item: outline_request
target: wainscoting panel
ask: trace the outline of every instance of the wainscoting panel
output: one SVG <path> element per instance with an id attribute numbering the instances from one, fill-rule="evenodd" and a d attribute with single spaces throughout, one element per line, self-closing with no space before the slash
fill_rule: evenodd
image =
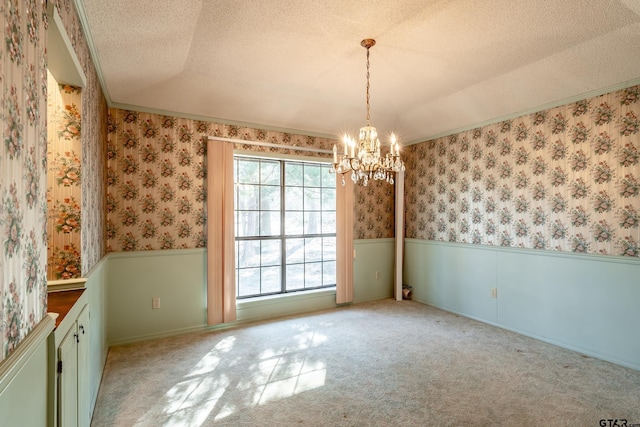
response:
<path id="1" fill-rule="evenodd" d="M 422 245 L 413 240 L 407 239 L 405 243 L 405 258 L 404 283 L 413 287 L 413 299 L 473 318 L 492 323 L 497 323 L 497 300 L 491 298 L 491 289 L 496 287 L 496 253 L 472 247 L 466 248 L 461 245 Z"/>
<path id="2" fill-rule="evenodd" d="M 412 239 L 407 239 L 405 245 L 404 281 L 413 287 L 415 300 L 593 356 L 640 370 L 640 331 L 637 327 L 637 303 L 640 299 L 640 263 L 637 259 L 609 256 L 575 254 L 523 249 L 470 245 Z M 496 289 L 497 298 L 492 298 L 491 289 Z"/>
<path id="3" fill-rule="evenodd" d="M 90 353 L 89 368 L 90 384 L 89 388 L 90 392 L 90 412 L 93 413 L 108 352 L 106 313 L 106 258 L 102 258 L 86 276 L 87 280 L 84 285 L 87 289 L 90 314 Z"/>
<path id="4" fill-rule="evenodd" d="M 527 253 L 524 257 L 521 253 L 501 252 L 498 257 L 500 261 L 498 278 L 499 296 L 499 318 L 502 325 L 528 335 L 536 336 L 591 355 L 640 369 L 640 331 L 637 327 L 640 296 L 640 262 L 636 259 L 622 259 L 618 257 L 555 255 L 549 252 L 541 253 Z"/>
<path id="5" fill-rule="evenodd" d="M 45 316 L 18 346 L 9 357 L 0 362 L 0 425 L 5 426 L 43 426 L 48 425 L 52 422 L 50 408 L 48 407 L 50 398 L 48 386 L 52 369 L 49 365 L 48 343 L 55 324 L 53 317 Z"/>
<path id="6" fill-rule="evenodd" d="M 111 345 L 162 337 L 192 330 L 202 329 L 206 323 L 206 253 L 204 249 L 185 249 L 113 253 L 108 255 L 107 290 L 107 341 Z M 152 309 L 152 298 L 160 298 L 160 309 Z"/>
<path id="7" fill-rule="evenodd" d="M 206 328 L 206 249 L 166 250 L 111 253 L 107 256 L 105 297 L 107 302 L 106 307 L 107 341 L 112 345 L 163 337 Z M 393 276 L 394 238 L 380 239 L 366 239 L 353 241 L 357 256 L 354 260 L 354 303 L 393 297 Z M 292 294 L 282 298 L 272 297 L 239 301 L 237 308 L 237 321 L 220 327 L 252 321 L 321 310 L 335 307 L 335 289 L 302 294 Z M 152 300 L 155 296 L 160 298 L 160 309 L 152 309 Z M 374 277 L 377 270 L 380 278 Z"/>
<path id="8" fill-rule="evenodd" d="M 395 238 L 382 238 L 380 239 L 370 239 L 354 240 L 354 248 L 356 252 L 356 257 L 354 261 L 354 303 L 393 297 L 395 242 Z M 380 274 L 376 277 L 376 271 Z"/>

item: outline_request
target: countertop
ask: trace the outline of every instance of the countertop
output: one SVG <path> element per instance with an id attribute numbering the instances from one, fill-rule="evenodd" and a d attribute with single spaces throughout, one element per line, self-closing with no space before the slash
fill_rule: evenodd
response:
<path id="1" fill-rule="evenodd" d="M 82 296 L 86 289 L 81 289 L 77 290 L 71 290 L 48 292 L 48 312 L 58 314 L 55 327 L 57 328 L 75 304 L 80 298 Z"/>

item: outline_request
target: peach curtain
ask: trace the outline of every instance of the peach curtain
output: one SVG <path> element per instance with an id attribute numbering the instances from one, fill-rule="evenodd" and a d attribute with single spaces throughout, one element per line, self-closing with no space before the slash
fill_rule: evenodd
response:
<path id="1" fill-rule="evenodd" d="M 342 185 L 342 175 L 336 174 L 337 181 L 336 204 L 336 304 L 343 304 L 353 302 L 353 254 L 354 249 L 353 240 L 353 202 L 354 194 L 353 183 L 349 175 L 345 175 L 345 186 Z"/>
<path id="2" fill-rule="evenodd" d="M 233 160 L 233 144 L 228 142 L 209 140 L 207 144 L 207 185 L 208 189 L 207 210 L 207 321 L 208 325 L 230 322 L 236 320 L 235 272 L 234 235 L 234 205 Z"/>

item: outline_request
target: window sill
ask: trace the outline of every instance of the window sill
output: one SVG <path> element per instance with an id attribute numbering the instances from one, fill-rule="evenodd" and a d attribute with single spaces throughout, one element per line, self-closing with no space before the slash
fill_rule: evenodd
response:
<path id="1" fill-rule="evenodd" d="M 336 292 L 336 288 L 334 285 L 333 287 L 303 291 L 289 293 L 255 297 L 244 299 L 236 300 L 236 308 L 247 308 L 256 305 L 260 305 L 277 304 L 285 302 L 291 302 L 308 299 L 330 296 L 335 296 Z"/>

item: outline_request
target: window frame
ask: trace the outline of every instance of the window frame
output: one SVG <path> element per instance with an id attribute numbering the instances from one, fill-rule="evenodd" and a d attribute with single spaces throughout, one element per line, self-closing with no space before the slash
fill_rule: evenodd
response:
<path id="1" fill-rule="evenodd" d="M 236 278 L 235 277 L 236 300 L 241 301 L 268 296 L 281 296 L 317 290 L 335 289 L 337 280 L 337 190 L 335 182 L 330 186 L 325 186 L 321 175 L 320 186 L 314 186 L 300 185 L 288 186 L 302 188 L 304 197 L 304 188 L 319 188 L 319 210 L 311 210 L 311 212 L 320 212 L 320 233 L 305 233 L 303 228 L 302 233 L 292 234 L 287 234 L 286 229 L 286 190 L 287 186 L 286 173 L 286 164 L 318 165 L 322 168 L 326 168 L 331 164 L 329 159 L 301 156 L 280 155 L 276 156 L 266 155 L 262 153 L 234 151 L 233 157 L 234 167 L 234 250 Z M 258 212 L 258 221 L 261 222 L 261 214 L 263 210 L 261 204 L 261 194 L 258 198 L 258 210 L 239 209 L 239 184 L 237 174 L 237 161 L 243 159 L 270 162 L 278 162 L 280 166 L 278 187 L 280 194 L 279 212 L 280 216 L 280 225 L 278 234 L 268 234 L 262 235 L 261 224 L 256 235 L 248 236 L 238 236 L 240 211 L 253 211 Z M 262 241 L 279 241 L 279 264 L 274 264 L 279 267 L 280 283 L 279 290 L 263 292 L 262 279 L 263 270 L 262 253 Z M 306 261 L 287 263 L 287 242 L 293 239 L 311 239 L 314 238 L 322 239 L 320 243 L 320 261 Z M 302 287 L 292 288 L 287 289 L 287 266 L 292 265 L 303 265 L 306 277 L 306 264 L 320 264 L 322 276 L 320 286 L 306 287 L 307 277 L 303 278 Z M 260 242 L 259 246 L 260 258 L 259 264 L 251 267 L 240 267 L 239 254 L 240 242 Z M 256 267 L 260 273 L 260 281 L 257 294 L 241 295 L 240 282 L 241 271 Z M 324 233 L 322 229 L 323 225 L 323 212 L 334 212 L 333 233 Z M 333 210 L 326 209 L 323 200 L 323 190 L 328 188 L 334 189 Z M 333 277 L 330 284 L 324 284 L 324 269 L 327 262 L 333 262 Z M 325 258 L 325 238 L 333 239 L 333 258 Z M 303 201 L 303 206 L 301 212 L 304 218 L 306 212 Z M 260 184 L 260 176 L 256 185 L 260 186 L 269 184 Z M 331 175 L 333 180 L 335 180 L 335 175 Z"/>

